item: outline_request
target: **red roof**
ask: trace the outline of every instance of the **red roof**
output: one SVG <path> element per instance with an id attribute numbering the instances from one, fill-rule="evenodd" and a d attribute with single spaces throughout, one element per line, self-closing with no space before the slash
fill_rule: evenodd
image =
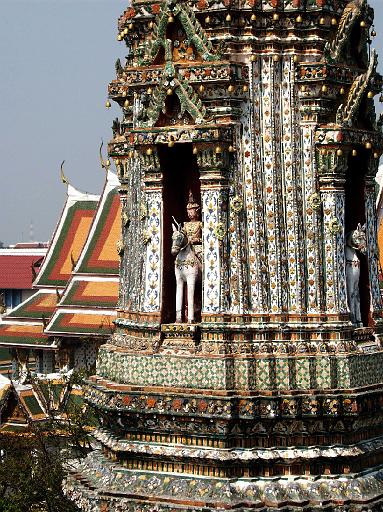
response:
<path id="1" fill-rule="evenodd" d="M 32 266 L 43 259 L 41 255 L 4 255 L 0 254 L 0 289 L 31 289 L 32 287 L 33 277 Z M 39 269 L 35 268 L 35 272 Z"/>

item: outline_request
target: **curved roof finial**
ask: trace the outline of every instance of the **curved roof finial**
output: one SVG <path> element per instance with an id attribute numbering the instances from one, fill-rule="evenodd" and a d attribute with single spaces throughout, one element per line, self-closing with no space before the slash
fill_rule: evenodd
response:
<path id="1" fill-rule="evenodd" d="M 60 171 L 61 180 L 63 184 L 70 185 L 68 178 L 65 176 L 63 168 L 65 161 L 64 159 L 61 164 Z"/>

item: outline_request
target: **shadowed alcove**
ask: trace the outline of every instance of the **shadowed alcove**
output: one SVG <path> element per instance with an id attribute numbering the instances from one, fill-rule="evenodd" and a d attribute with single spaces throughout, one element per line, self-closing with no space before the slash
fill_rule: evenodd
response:
<path id="1" fill-rule="evenodd" d="M 349 155 L 348 166 L 345 187 L 345 231 L 346 235 L 357 228 L 358 224 L 365 225 L 366 221 L 365 202 L 365 177 L 368 166 L 368 155 L 366 150 L 360 149 L 356 156 Z M 361 316 L 363 325 L 368 327 L 370 314 L 370 290 L 367 255 L 357 251 L 360 262 L 360 272 L 359 287 Z"/>
<path id="2" fill-rule="evenodd" d="M 193 152 L 191 143 L 179 143 L 170 148 L 162 145 L 158 147 L 158 151 L 163 178 L 163 273 L 161 318 L 163 323 L 171 323 L 175 321 L 175 308 L 176 286 L 174 267 L 175 257 L 171 255 L 172 235 L 172 226 L 173 216 L 178 223 L 188 221 L 186 206 L 188 202 L 189 191 L 192 191 L 195 201 L 201 205 L 201 198 L 199 174 L 196 158 Z M 196 300 L 200 310 L 201 292 L 199 285 L 196 291 Z M 200 311 L 198 311 L 196 317 L 196 322 L 200 321 Z"/>

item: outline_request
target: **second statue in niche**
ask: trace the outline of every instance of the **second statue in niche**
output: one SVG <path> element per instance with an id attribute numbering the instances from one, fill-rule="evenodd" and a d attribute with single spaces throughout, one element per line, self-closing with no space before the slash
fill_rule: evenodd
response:
<path id="1" fill-rule="evenodd" d="M 171 251 L 173 255 L 176 255 L 175 264 L 176 288 L 176 323 L 182 322 L 184 289 L 185 283 L 187 287 L 187 300 L 188 308 L 187 321 L 192 324 L 195 320 L 196 306 L 196 285 L 201 281 L 202 273 L 202 223 L 200 219 L 200 206 L 194 200 L 190 191 L 187 207 L 187 212 L 189 220 L 182 225 L 178 223 L 173 224 L 172 246 Z"/>
<path id="2" fill-rule="evenodd" d="M 348 304 L 350 312 L 350 318 L 353 325 L 357 327 L 362 327 L 363 325 L 361 316 L 360 295 L 359 285 L 360 279 L 360 267 L 361 265 L 358 253 L 364 254 L 366 251 L 366 244 L 367 246 L 365 227 L 358 224 L 356 229 L 347 234 L 346 239 L 345 255 L 346 257 L 346 274 L 347 294 Z"/>

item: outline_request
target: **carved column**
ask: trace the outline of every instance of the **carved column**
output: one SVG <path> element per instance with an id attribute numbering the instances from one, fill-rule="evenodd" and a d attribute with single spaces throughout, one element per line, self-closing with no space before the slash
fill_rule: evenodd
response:
<path id="1" fill-rule="evenodd" d="M 262 85 L 261 90 L 261 100 L 260 104 L 262 137 L 261 144 L 263 156 L 262 163 L 262 172 L 264 180 L 265 221 L 266 227 L 267 249 L 267 261 L 269 284 L 268 288 L 269 296 L 269 309 L 272 314 L 279 314 L 288 310 L 287 290 L 287 263 L 285 241 L 285 228 L 282 199 L 281 155 L 280 146 L 281 129 L 279 111 L 280 113 L 280 78 L 281 74 L 280 63 L 274 60 L 272 55 L 266 55 L 262 57 L 261 74 Z"/>
<path id="2" fill-rule="evenodd" d="M 281 102 L 281 135 L 282 157 L 281 162 L 283 195 L 285 199 L 285 211 L 288 287 L 289 313 L 296 314 L 304 313 L 306 309 L 305 296 L 304 242 L 302 213 L 302 164 L 300 159 L 301 149 L 299 129 L 297 122 L 299 117 L 298 108 L 294 95 L 295 83 L 295 66 L 293 56 L 283 56 L 282 67 Z"/>
<path id="3" fill-rule="evenodd" d="M 213 143 L 197 146 L 198 153 L 197 157 L 200 174 L 201 186 L 202 213 L 203 229 L 203 283 L 202 314 L 206 316 L 221 314 L 229 312 L 229 297 L 228 240 L 228 183 L 229 153 L 227 148 Z"/>
<path id="4" fill-rule="evenodd" d="M 317 181 L 317 168 L 314 149 L 315 141 L 315 132 L 316 122 L 310 121 L 301 125 L 301 143 L 302 151 L 301 156 L 302 176 L 303 200 L 305 207 L 305 256 L 306 278 L 306 310 L 309 315 L 317 315 L 321 313 L 323 305 L 322 266 L 322 260 L 321 256 L 322 248 L 322 234 L 320 213 L 321 205 L 321 199 L 318 188 Z"/>
<path id="5" fill-rule="evenodd" d="M 343 320 L 342 316 L 348 313 L 345 267 L 345 233 L 344 229 L 345 215 L 345 174 L 347 166 L 347 160 L 342 151 L 336 148 L 323 148 L 318 153 L 320 192 L 323 211 L 323 274 L 325 294 L 325 313 L 337 320 Z"/>
<path id="6" fill-rule="evenodd" d="M 367 252 L 369 272 L 369 277 L 371 293 L 372 309 L 373 315 L 375 318 L 379 317 L 382 310 L 382 304 L 379 285 L 379 265 L 378 267 L 379 258 L 377 236 L 377 223 L 376 200 L 376 183 L 374 179 L 378 169 L 379 160 L 371 156 L 370 160 L 369 171 L 366 177 L 365 199 L 366 223 Z"/>
<path id="7" fill-rule="evenodd" d="M 261 99 L 262 83 L 260 71 L 261 66 L 259 61 L 250 63 L 250 81 L 249 88 L 253 92 L 250 105 L 244 105 L 242 124 L 243 129 L 242 152 L 242 165 L 244 177 L 247 230 L 249 290 L 250 313 L 262 315 L 269 312 L 268 287 L 268 272 L 266 250 L 266 234 L 264 216 L 264 185 L 263 176 L 261 171 L 263 159 L 261 116 Z"/>
<path id="8" fill-rule="evenodd" d="M 144 290 L 142 311 L 150 313 L 160 313 L 161 305 L 162 269 L 161 263 L 162 259 L 162 176 L 157 148 L 155 146 L 146 148 L 142 155 L 142 165 L 145 172 L 144 180 L 145 188 L 145 196 L 142 206 L 142 219 L 144 224 L 143 233 L 143 243 L 145 247 L 145 259 L 143 273 L 143 284 Z"/>

